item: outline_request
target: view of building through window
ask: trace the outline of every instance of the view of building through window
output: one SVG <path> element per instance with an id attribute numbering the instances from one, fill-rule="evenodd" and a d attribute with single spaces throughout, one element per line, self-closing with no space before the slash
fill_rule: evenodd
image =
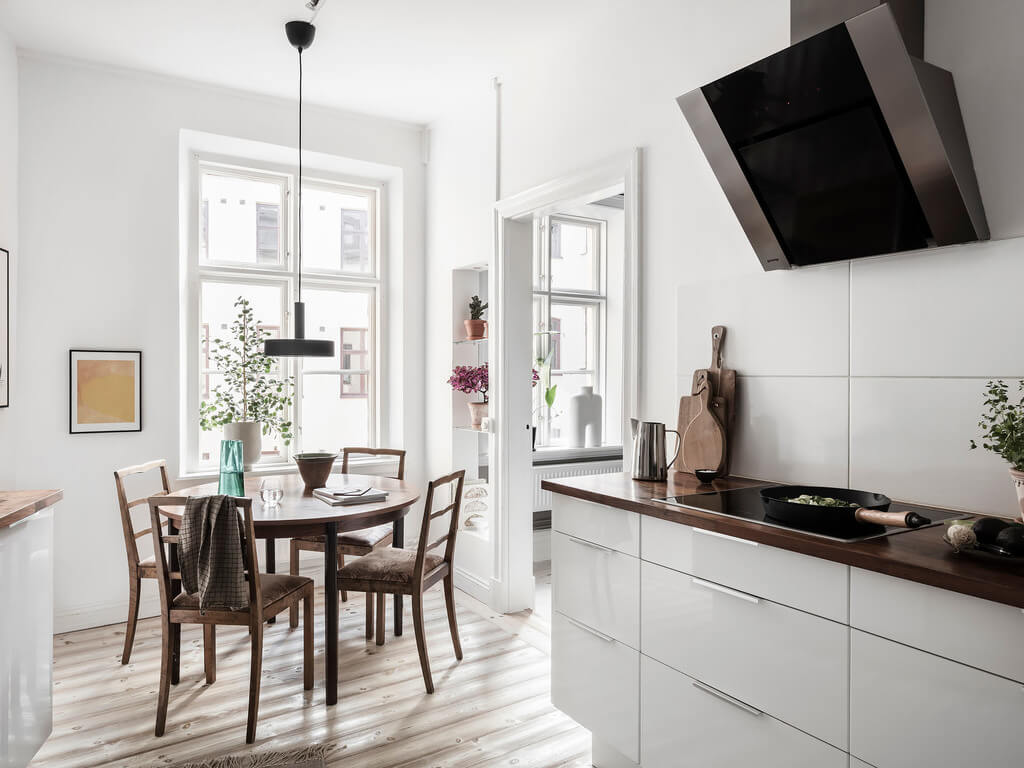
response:
<path id="1" fill-rule="evenodd" d="M 604 377 L 601 356 L 600 335 L 605 321 L 606 301 L 603 282 L 603 222 L 575 217 L 551 216 L 543 221 L 543 245 L 540 258 L 535 260 L 534 297 L 535 358 L 542 369 L 542 384 L 534 389 L 534 406 L 541 416 L 537 445 L 561 445 L 565 440 L 567 402 L 585 386 L 592 386 L 600 393 Z M 557 386 L 554 406 L 549 409 L 544 402 L 544 389 L 550 385 Z"/>
<path id="2" fill-rule="evenodd" d="M 303 188 L 303 299 L 306 304 L 306 337 L 332 339 L 337 352 L 333 358 L 281 360 L 273 375 L 296 377 L 294 417 L 296 440 L 287 448 L 278 436 L 263 436 L 264 461 L 282 460 L 296 450 L 338 450 L 344 445 L 373 445 L 375 441 L 375 316 L 380 282 L 375 236 L 377 195 L 375 190 L 316 180 Z M 211 368 L 211 354 L 220 338 L 228 339 L 237 311 L 234 305 L 239 296 L 247 298 L 261 327 L 277 338 L 290 330 L 290 311 L 298 278 L 292 254 L 290 223 L 297 220 L 297 209 L 289 210 L 291 179 L 286 175 L 203 164 L 200 170 L 197 256 L 199 321 L 196 380 L 199 402 L 209 399 L 223 374 Z M 196 468 L 216 464 L 222 431 L 197 432 Z M 198 430 L 198 418 L 189 413 L 189 429 Z"/>

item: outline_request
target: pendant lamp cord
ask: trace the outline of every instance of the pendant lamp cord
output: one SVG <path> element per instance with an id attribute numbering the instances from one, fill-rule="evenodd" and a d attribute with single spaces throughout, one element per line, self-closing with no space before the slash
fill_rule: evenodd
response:
<path id="1" fill-rule="evenodd" d="M 302 190 L 303 168 L 302 139 L 303 134 L 302 125 L 303 84 L 302 51 L 299 47 L 299 89 L 298 112 L 298 221 L 297 225 L 298 245 L 298 254 L 297 258 L 298 268 L 298 300 L 301 301 L 302 279 L 302 232 L 303 228 L 302 213 Z"/>

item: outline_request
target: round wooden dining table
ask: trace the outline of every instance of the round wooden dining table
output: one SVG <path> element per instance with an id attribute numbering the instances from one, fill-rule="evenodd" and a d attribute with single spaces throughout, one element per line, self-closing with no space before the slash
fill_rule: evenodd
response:
<path id="1" fill-rule="evenodd" d="M 280 503 L 272 507 L 264 506 L 258 489 L 263 478 L 246 478 L 245 483 L 246 496 L 253 499 L 253 520 L 256 537 L 266 539 L 266 557 L 263 566 L 264 572 L 272 573 L 276 571 L 275 539 L 319 535 L 325 536 L 324 573 L 325 597 L 326 705 L 336 704 L 338 696 L 338 627 L 337 534 L 393 523 L 393 547 L 404 547 L 404 517 L 420 497 L 410 484 L 392 478 L 353 474 L 331 474 L 330 487 L 367 486 L 388 491 L 390 496 L 384 501 L 344 506 L 332 506 L 305 492 L 303 482 L 298 475 L 283 475 L 278 478 L 283 495 Z M 218 485 L 214 482 L 176 490 L 175 496 L 200 496 L 217 494 Z M 182 507 L 167 507 L 160 510 L 169 520 L 172 535 L 181 519 Z M 395 635 L 402 634 L 402 597 L 395 595 Z M 175 649 L 172 666 L 172 682 L 176 682 L 180 653 Z"/>

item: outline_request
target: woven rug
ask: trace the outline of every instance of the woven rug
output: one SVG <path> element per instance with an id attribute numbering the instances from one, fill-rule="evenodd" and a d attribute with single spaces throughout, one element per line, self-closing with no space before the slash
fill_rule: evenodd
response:
<path id="1" fill-rule="evenodd" d="M 325 759 L 329 748 L 323 745 L 314 745 L 304 748 L 287 752 L 266 752 L 243 755 L 226 756 L 199 762 L 191 762 L 175 766 L 175 768 L 324 768 L 326 764 Z"/>

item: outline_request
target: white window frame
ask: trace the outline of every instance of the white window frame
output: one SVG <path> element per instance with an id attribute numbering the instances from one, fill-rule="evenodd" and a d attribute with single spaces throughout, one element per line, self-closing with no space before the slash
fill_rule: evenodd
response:
<path id="1" fill-rule="evenodd" d="M 206 475 L 217 472 L 216 462 L 201 463 L 199 454 L 200 352 L 201 291 L 203 282 L 216 281 L 282 286 L 282 336 L 292 334 L 292 305 L 297 298 L 298 278 L 294 256 L 297 248 L 297 204 L 293 204 L 296 179 L 293 168 L 260 161 L 202 153 L 192 155 L 188 188 L 186 244 L 182 251 L 184 277 L 182 301 L 186 314 L 181 324 L 183 365 L 182 462 L 183 474 Z M 235 262 L 200 261 L 202 174 L 206 171 L 282 183 L 283 209 L 279 220 L 282 255 L 281 264 L 239 264 Z M 370 272 L 362 273 L 317 269 L 303 271 L 302 287 L 364 292 L 370 294 L 370 327 L 367 334 L 372 367 L 358 371 L 369 373 L 369 446 L 380 444 L 382 372 L 388 354 L 379 330 L 386 299 L 386 256 L 381 232 L 382 210 L 386 203 L 384 182 L 312 170 L 304 175 L 304 186 L 342 187 L 370 196 Z M 260 463 L 257 471 L 273 471 L 291 467 L 290 456 L 302 448 L 302 375 L 338 375 L 340 382 L 341 369 L 317 369 L 313 358 L 308 364 L 301 358 L 282 358 L 282 375 L 294 376 L 296 385 L 293 410 L 290 415 L 295 425 L 295 438 L 276 461 Z M 339 444 L 346 439 L 339 434 Z"/>
<path id="2" fill-rule="evenodd" d="M 534 266 L 532 297 L 541 299 L 540 331 L 551 331 L 551 303 L 580 305 L 594 308 L 597 313 L 592 368 L 572 370 L 551 368 L 550 373 L 554 384 L 557 376 L 579 374 L 592 375 L 596 393 L 603 394 L 606 386 L 605 362 L 607 358 L 606 342 L 607 336 L 607 223 L 603 220 L 565 214 L 554 214 L 542 217 L 540 227 L 540 259 Z M 552 284 L 551 251 L 552 222 L 562 222 L 587 226 L 595 230 L 595 264 L 596 290 L 554 288 Z M 536 443 L 539 448 L 552 446 L 550 431 L 551 422 L 549 410 L 543 400 L 543 394 L 538 386 L 534 399 L 534 407 L 543 409 L 545 416 Z M 535 358 L 548 353 L 553 342 L 552 335 L 538 335 L 534 344 Z M 606 420 L 606 413 L 602 412 L 602 421 Z"/>

